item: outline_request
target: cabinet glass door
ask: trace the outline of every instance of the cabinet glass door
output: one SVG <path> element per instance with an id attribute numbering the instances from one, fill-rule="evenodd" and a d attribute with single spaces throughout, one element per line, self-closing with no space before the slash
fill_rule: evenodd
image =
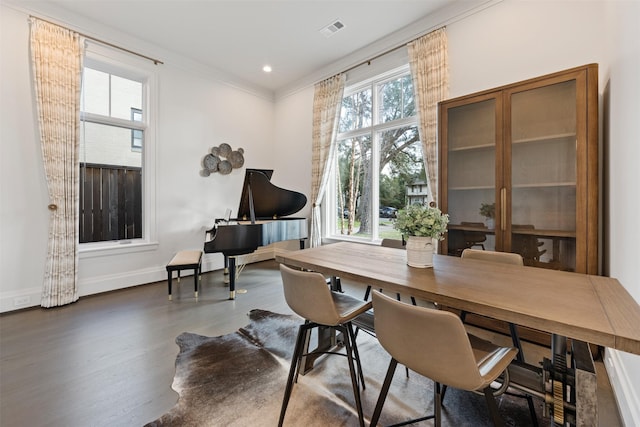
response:
<path id="1" fill-rule="evenodd" d="M 571 80 L 511 94 L 510 103 L 511 197 L 511 251 L 522 255 L 526 265 L 574 271 L 576 264 L 576 143 L 576 80 Z"/>
<path id="2" fill-rule="evenodd" d="M 492 98 L 469 104 L 450 108 L 447 112 L 447 211 L 451 217 L 447 239 L 448 245 L 448 254 L 459 256 L 464 249 L 471 247 L 479 249 L 495 250 L 496 144 L 496 98 Z"/>

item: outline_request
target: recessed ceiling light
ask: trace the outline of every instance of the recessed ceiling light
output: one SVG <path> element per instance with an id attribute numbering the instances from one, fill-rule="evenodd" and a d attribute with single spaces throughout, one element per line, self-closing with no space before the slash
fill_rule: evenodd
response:
<path id="1" fill-rule="evenodd" d="M 272 71 L 272 67 L 270 65 L 267 65 L 263 66 L 262 70 L 267 73 L 270 73 Z"/>

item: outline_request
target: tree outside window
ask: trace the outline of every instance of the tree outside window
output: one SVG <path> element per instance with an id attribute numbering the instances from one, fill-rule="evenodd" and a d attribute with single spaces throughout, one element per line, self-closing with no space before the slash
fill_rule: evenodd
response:
<path id="1" fill-rule="evenodd" d="M 377 240 L 383 238 L 400 238 L 399 232 L 391 226 L 396 211 L 407 205 L 407 188 L 417 181 L 426 181 L 421 144 L 418 131 L 412 80 L 407 66 L 393 72 L 367 82 L 346 88 L 341 109 L 337 142 L 338 146 L 336 162 L 334 166 L 334 179 L 329 193 L 334 205 L 330 209 L 337 214 L 329 229 L 331 237 L 338 238 L 345 236 L 366 240 Z"/>

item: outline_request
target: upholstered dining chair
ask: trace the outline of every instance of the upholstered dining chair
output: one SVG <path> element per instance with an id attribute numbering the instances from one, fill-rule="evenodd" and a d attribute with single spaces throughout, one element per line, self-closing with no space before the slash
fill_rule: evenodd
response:
<path id="1" fill-rule="evenodd" d="M 406 243 L 405 238 L 397 239 L 387 238 L 383 238 L 381 241 L 380 246 L 385 247 L 389 247 L 399 249 L 405 249 Z M 366 287 L 364 299 L 367 300 L 369 299 L 371 290 L 371 286 L 370 285 Z M 339 278 L 335 278 L 337 286 L 336 286 L 338 290 L 342 291 L 340 280 Z M 398 299 L 400 299 L 400 293 L 397 294 Z"/>
<path id="2" fill-rule="evenodd" d="M 441 386 L 446 385 L 468 391 L 480 391 L 484 394 L 492 421 L 497 426 L 503 425 L 495 399 L 491 383 L 504 373 L 504 382 L 508 384 L 508 366 L 515 357 L 518 350 L 512 347 L 501 347 L 468 334 L 460 318 L 449 311 L 416 306 L 397 301 L 373 290 L 373 305 L 375 312 L 375 328 L 378 339 L 383 348 L 392 356 L 371 421 L 371 426 L 376 426 L 381 414 L 397 364 L 401 363 L 418 373 L 434 381 L 434 414 L 411 422 L 434 418 L 435 426 L 441 426 Z"/>
<path id="3" fill-rule="evenodd" d="M 353 319 L 371 308 L 372 302 L 364 301 L 346 294 L 331 291 L 327 285 L 324 276 L 320 273 L 296 270 L 281 264 L 280 268 L 283 284 L 285 299 L 290 308 L 305 320 L 304 324 L 300 325 L 296 341 L 282 404 L 278 426 L 283 425 L 288 403 L 304 357 L 321 353 L 342 355 L 347 357 L 360 426 L 364 426 L 364 420 L 359 388 L 359 381 L 365 390 L 364 379 L 352 324 Z M 342 333 L 346 354 L 335 351 L 319 349 L 308 352 L 306 344 L 311 330 L 317 327 L 327 327 Z"/>
<path id="4" fill-rule="evenodd" d="M 471 248 L 475 246 L 481 247 L 483 251 L 485 248 L 484 243 L 487 238 L 485 233 L 481 231 L 471 231 L 465 230 L 463 233 L 466 248 Z M 461 226 L 474 227 L 480 229 L 487 228 L 484 223 L 480 222 L 469 222 L 461 221 Z"/>
<path id="5" fill-rule="evenodd" d="M 406 242 L 404 238 L 400 239 L 383 238 L 381 241 L 380 246 L 398 249 L 406 249 Z M 364 299 L 367 300 L 369 299 L 372 288 L 371 285 L 368 285 L 365 291 Z M 400 293 L 397 293 L 396 296 L 398 300 L 402 299 Z M 416 302 L 414 297 L 411 297 L 412 302 L 415 306 Z"/>
<path id="6" fill-rule="evenodd" d="M 473 259 L 490 262 L 508 264 L 512 265 L 523 266 L 524 262 L 523 258 L 520 254 L 512 253 L 480 250 L 468 248 L 463 251 L 461 257 L 465 259 Z M 517 326 L 513 323 L 509 322 L 508 324 L 513 346 L 518 349 L 517 360 L 524 363 L 526 358 L 521 344 Z M 523 396 L 527 400 L 534 426 L 538 425 L 532 396 L 527 395 Z M 465 322 L 466 312 L 461 312 L 461 320 Z"/>
<path id="7" fill-rule="evenodd" d="M 518 254 L 514 253 L 501 252 L 472 249 L 468 248 L 463 251 L 461 257 L 464 259 L 473 259 L 497 263 L 501 263 L 520 266 L 524 265 L 522 256 Z M 513 344 L 519 351 L 518 360 L 524 361 L 524 355 L 520 341 L 516 325 L 512 323 L 508 323 Z M 461 318 L 464 323 L 467 313 L 463 311 L 461 314 Z"/>
<path id="8" fill-rule="evenodd" d="M 354 319 L 353 323 L 355 327 L 355 333 L 357 337 L 359 329 L 375 337 L 374 322 L 374 315 L 371 309 Z M 406 241 L 403 239 L 399 239 L 383 238 L 379 246 L 400 249 L 406 249 Z M 367 285 L 364 296 L 364 300 L 367 301 L 370 299 L 372 289 L 372 285 Z M 397 300 L 401 300 L 401 296 L 400 293 L 396 293 Z M 415 297 L 411 297 L 412 303 L 416 305 Z M 382 289 L 380 289 L 381 293 Z"/>

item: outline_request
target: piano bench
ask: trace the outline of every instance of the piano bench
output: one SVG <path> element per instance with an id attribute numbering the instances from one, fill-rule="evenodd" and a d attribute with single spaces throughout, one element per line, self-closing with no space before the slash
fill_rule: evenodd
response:
<path id="1" fill-rule="evenodd" d="M 180 274 L 182 270 L 187 270 L 194 269 L 194 294 L 197 301 L 198 295 L 198 283 L 201 279 L 201 267 L 202 251 L 196 250 L 186 250 L 184 251 L 179 251 L 171 260 L 167 265 L 166 268 L 168 275 L 168 292 L 169 300 L 172 300 L 172 281 L 173 271 L 177 271 L 178 284 L 180 281 Z"/>

